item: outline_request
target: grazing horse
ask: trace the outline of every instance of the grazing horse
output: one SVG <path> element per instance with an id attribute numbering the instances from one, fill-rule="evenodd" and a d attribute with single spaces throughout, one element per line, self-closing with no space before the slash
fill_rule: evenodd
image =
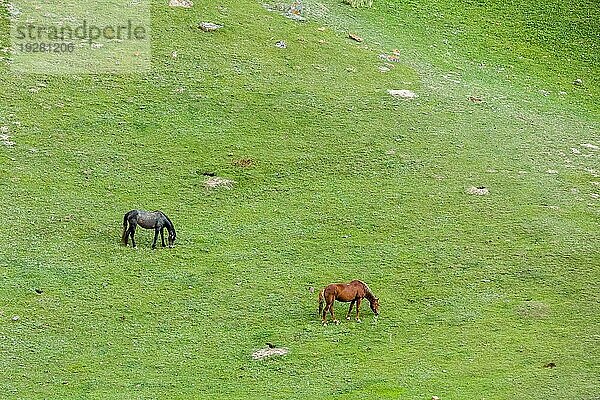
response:
<path id="1" fill-rule="evenodd" d="M 168 246 L 173 247 L 176 237 L 176 233 L 173 225 L 170 219 L 165 214 L 160 211 L 149 212 L 142 210 L 131 210 L 124 215 L 123 224 L 122 243 L 127 246 L 129 235 L 131 238 L 133 248 L 136 248 L 134 237 L 136 226 L 138 225 L 146 229 L 154 229 L 155 233 L 152 248 L 156 248 L 156 243 L 159 232 L 161 237 L 162 247 L 165 247 L 164 230 L 166 228 L 168 232 Z"/>
<path id="2" fill-rule="evenodd" d="M 356 321 L 361 322 L 359 316 L 359 309 L 362 299 L 365 298 L 369 301 L 371 309 L 377 317 L 379 314 L 379 299 L 373 293 L 367 285 L 360 280 L 354 280 L 347 284 L 331 284 L 327 286 L 319 292 L 319 315 L 321 315 L 323 324 L 327 325 L 326 315 L 329 310 L 334 323 L 338 324 L 340 322 L 335 319 L 333 308 L 334 301 L 337 300 L 341 302 L 350 302 L 350 306 L 347 315 L 346 319 L 350 321 L 350 314 L 355 303 L 356 303 Z M 322 307 L 325 302 L 325 308 Z"/>

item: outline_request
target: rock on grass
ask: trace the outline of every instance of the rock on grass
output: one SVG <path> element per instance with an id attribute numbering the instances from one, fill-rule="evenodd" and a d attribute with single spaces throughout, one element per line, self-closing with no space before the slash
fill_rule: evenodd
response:
<path id="1" fill-rule="evenodd" d="M 484 195 L 488 195 L 489 193 L 489 189 L 483 186 L 475 187 L 473 186 L 469 188 L 466 190 L 467 194 L 483 196 Z"/>
<path id="2" fill-rule="evenodd" d="M 203 31 L 206 32 L 213 32 L 223 27 L 223 25 L 221 25 L 209 22 L 201 22 L 198 27 Z"/>
<path id="3" fill-rule="evenodd" d="M 193 6 L 193 2 L 190 0 L 170 0 L 169 2 L 169 6 L 172 7 L 177 7 L 190 8 Z"/>
<path id="4" fill-rule="evenodd" d="M 394 89 L 391 89 L 387 91 L 387 92 L 394 97 L 398 98 L 411 99 L 418 97 L 418 95 L 414 92 L 410 90 L 402 89 L 398 90 Z"/>
<path id="5" fill-rule="evenodd" d="M 255 351 L 252 355 L 253 360 L 258 360 L 273 356 L 279 356 L 287 354 L 290 351 L 286 348 L 274 348 L 268 347 Z"/>
<path id="6" fill-rule="evenodd" d="M 229 190 L 233 188 L 235 181 L 223 178 L 216 176 L 212 176 L 214 177 L 209 177 L 204 183 L 205 188 L 209 189 L 213 189 L 224 188 Z"/>

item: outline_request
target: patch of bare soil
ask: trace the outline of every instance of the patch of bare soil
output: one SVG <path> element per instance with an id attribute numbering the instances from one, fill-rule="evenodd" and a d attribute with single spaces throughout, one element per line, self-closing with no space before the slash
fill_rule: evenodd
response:
<path id="1" fill-rule="evenodd" d="M 8 133 L 8 127 L 6 127 L 2 126 L 1 128 L 0 126 L 0 144 L 4 145 L 5 146 L 10 147 L 14 146 L 14 142 L 10 140 L 10 137 Z"/>
<path id="2" fill-rule="evenodd" d="M 389 62 L 394 63 L 400 62 L 400 57 L 401 53 L 399 49 L 394 49 L 391 54 L 383 53 L 379 55 L 379 58 Z"/>
<path id="3" fill-rule="evenodd" d="M 303 22 L 306 20 L 304 16 L 304 7 L 301 1 L 297 0 L 290 3 L 288 2 L 285 3 L 277 2 L 269 4 L 266 3 L 262 6 L 267 10 L 272 12 L 276 12 L 286 17 L 296 21 Z"/>
<path id="4" fill-rule="evenodd" d="M 550 309 L 545 303 L 537 301 L 526 301 L 517 308 L 517 313 L 521 316 L 525 318 L 538 319 L 546 318 L 550 313 Z"/>
<path id="5" fill-rule="evenodd" d="M 232 164 L 238 167 L 245 168 L 252 167 L 254 164 L 254 160 L 250 158 L 243 158 L 239 159 L 232 161 Z"/>
<path id="6" fill-rule="evenodd" d="M 267 347 L 256 351 L 251 355 L 254 360 L 258 360 L 273 356 L 280 356 L 285 355 L 290 351 L 286 348 L 271 348 Z"/>

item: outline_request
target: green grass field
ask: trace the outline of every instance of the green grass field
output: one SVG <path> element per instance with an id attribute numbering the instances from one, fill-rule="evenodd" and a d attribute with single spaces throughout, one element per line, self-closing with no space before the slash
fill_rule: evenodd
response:
<path id="1" fill-rule="evenodd" d="M 306 23 L 292 21 L 252 0 L 204 1 L 189 9 L 167 7 L 167 1 L 152 1 L 152 71 L 147 74 L 50 76 L 11 73 L 8 53 L 0 52 L 0 125 L 14 146 L 0 142 L 0 391 L 5 399 L 190 399 L 194 398 L 461 399 L 598 399 L 600 391 L 600 294 L 600 149 L 600 9 L 594 0 L 579 3 L 482 0 L 375 0 L 372 8 L 354 9 L 338 0 L 304 1 Z M 316 296 L 308 288 L 355 279 L 365 280 L 381 300 L 381 315 L 376 320 L 365 302 L 362 307 L 363 322 L 320 325 Z M 172 218 L 179 236 L 174 249 L 150 250 L 152 232 L 139 230 L 137 251 L 119 244 L 123 214 L 132 208 L 161 209 Z M 288 355 L 255 361 L 250 355 L 270 342 L 289 349 Z M 207 190 L 205 171 L 236 181 L 233 189 Z M 9 47 L 9 13 L 0 6 L 0 47 Z M 205 34 L 195 27 L 201 20 L 223 23 L 224 29 Z M 387 89 L 411 89 L 420 97 L 410 100 L 392 98 Z M 471 186 L 489 187 L 489 196 L 474 196 L 465 192 Z M 395 49 L 400 61 L 379 70 Z M 336 315 L 344 317 L 347 305 L 336 304 Z M 350 31 L 365 39 L 361 44 L 348 38 Z M 252 159 L 250 167 L 239 166 L 239 159 Z M 283 39 L 286 49 L 274 46 Z"/>

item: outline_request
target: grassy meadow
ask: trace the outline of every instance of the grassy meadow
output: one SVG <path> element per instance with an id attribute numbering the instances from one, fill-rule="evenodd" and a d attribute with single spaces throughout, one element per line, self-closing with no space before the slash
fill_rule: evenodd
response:
<path id="1" fill-rule="evenodd" d="M 374 0 L 372 8 L 353 8 L 339 0 L 304 1 L 304 22 L 296 22 L 254 0 L 196 1 L 191 9 L 168 7 L 167 1 L 152 1 L 152 71 L 144 74 L 42 75 L 12 73 L 9 52 L 0 52 L 0 128 L 0 198 L 0 392 L 5 399 L 230 399 L 235 398 L 322 399 L 597 399 L 600 392 L 600 198 L 600 9 L 596 2 L 468 0 Z M 349 321 L 323 327 L 317 314 L 317 298 L 308 289 L 354 279 L 365 280 L 381 301 L 381 315 L 376 320 L 364 301 L 361 324 Z M 119 245 L 123 213 L 134 208 L 165 211 L 177 228 L 176 248 L 151 250 L 152 231 L 137 230 L 138 250 Z M 285 356 L 253 361 L 251 354 L 269 342 L 290 350 Z M 205 189 L 206 172 L 236 181 L 232 189 Z M 0 5 L 0 48 L 10 47 L 8 11 Z M 388 89 L 412 89 L 419 97 L 410 100 L 390 97 Z M 206 33 L 196 28 L 201 20 L 224 24 L 218 32 Z M 472 186 L 489 188 L 486 197 L 466 194 Z M 343 318 L 348 305 L 336 304 L 336 315 Z M 359 43 L 348 38 L 349 31 L 365 40 Z"/>

